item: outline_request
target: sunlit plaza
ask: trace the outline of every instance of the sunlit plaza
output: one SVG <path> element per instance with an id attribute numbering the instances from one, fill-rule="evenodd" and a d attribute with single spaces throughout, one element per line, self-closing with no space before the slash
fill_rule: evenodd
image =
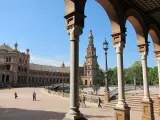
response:
<path id="1" fill-rule="evenodd" d="M 8 90 L 10 89 L 1 90 L 0 93 L 0 120 L 49 120 L 63 120 L 67 111 L 68 111 L 69 105 L 69 98 L 66 98 L 54 95 L 51 95 L 46 92 L 44 92 L 43 88 L 16 88 Z M 80 109 L 81 111 L 88 120 L 115 120 L 115 114 L 113 108 L 109 107 L 97 108 L 97 104 L 88 102 L 86 102 L 87 107 L 86 108 L 82 107 Z M 131 111 L 131 120 L 136 120 L 134 119 L 140 120 L 141 118 L 141 112 L 133 111 Z M 37 94 L 37 100 L 35 101 L 32 100 L 32 94 L 34 90 Z M 17 100 L 14 97 L 14 93 L 17 92 L 18 96 Z M 156 116 L 156 120 L 159 120 L 160 118 L 157 114 Z"/>
<path id="2" fill-rule="evenodd" d="M 0 3 L 0 90 L 0 120 L 160 120 L 160 0 L 55 0 L 22 0 L 1 0 Z"/>

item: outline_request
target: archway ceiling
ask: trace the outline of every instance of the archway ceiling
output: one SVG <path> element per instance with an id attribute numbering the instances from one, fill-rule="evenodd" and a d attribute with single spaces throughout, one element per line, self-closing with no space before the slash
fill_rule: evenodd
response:
<path id="1" fill-rule="evenodd" d="M 145 18 L 146 22 L 148 22 L 148 24 L 151 23 L 156 24 L 156 26 L 160 28 L 160 0 L 125 0 L 126 5 L 127 4 L 126 6 L 131 7 L 135 9 Z"/>

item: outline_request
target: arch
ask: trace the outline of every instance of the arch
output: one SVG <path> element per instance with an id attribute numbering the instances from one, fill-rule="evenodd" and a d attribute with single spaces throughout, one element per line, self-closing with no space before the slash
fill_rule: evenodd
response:
<path id="1" fill-rule="evenodd" d="M 32 78 L 32 84 L 34 84 L 35 83 L 34 78 L 33 76 Z"/>
<path id="2" fill-rule="evenodd" d="M 87 80 L 85 80 L 85 84 L 87 87 Z"/>
<path id="3" fill-rule="evenodd" d="M 118 17 L 117 13 L 113 6 L 111 2 L 108 0 L 96 0 L 104 9 L 108 15 L 111 22 L 112 30 L 112 34 L 121 33 L 120 17 Z M 83 15 L 84 18 L 82 18 L 82 20 L 78 21 L 77 20 L 77 24 L 79 24 L 84 27 L 84 19 L 85 18 L 84 13 L 85 10 L 86 0 L 81 0 L 74 2 L 76 1 L 71 0 L 67 0 L 66 4 L 65 2 L 66 6 L 66 15 L 68 15 L 64 17 L 67 18 L 72 12 L 76 12 L 82 15 Z M 68 26 L 70 25 L 70 19 L 67 20 Z M 118 7 L 119 9 L 119 5 L 118 4 L 115 8 L 117 8 Z M 122 8 L 120 13 L 124 14 L 123 13 Z M 119 16 L 121 16 L 120 14 Z"/>
<path id="4" fill-rule="evenodd" d="M 160 31 L 155 25 L 151 24 L 150 26 L 149 24 L 148 34 L 151 36 L 154 48 L 155 53 L 156 51 L 160 51 Z"/>
<path id="5" fill-rule="evenodd" d="M 20 76 L 18 74 L 18 84 L 20 84 Z"/>
<path id="6" fill-rule="evenodd" d="M 6 75 L 2 74 L 2 82 L 5 82 L 5 76 Z"/>
<path id="7" fill-rule="evenodd" d="M 9 78 L 10 78 L 8 74 L 6 77 L 6 82 L 9 83 Z"/>
<path id="8" fill-rule="evenodd" d="M 44 79 L 43 77 L 42 84 L 45 84 Z"/>
<path id="9" fill-rule="evenodd" d="M 60 83 L 62 83 L 62 77 L 60 80 Z"/>
<path id="10" fill-rule="evenodd" d="M 26 66 L 24 69 L 25 72 L 27 72 Z"/>
<path id="11" fill-rule="evenodd" d="M 11 69 L 11 65 L 6 65 L 6 70 L 10 70 Z"/>
<path id="12" fill-rule="evenodd" d="M 112 29 L 112 34 L 121 33 L 121 27 L 123 26 L 120 26 L 124 24 L 122 23 L 121 25 L 121 22 L 119 21 L 121 21 L 119 16 L 117 14 L 116 10 L 115 10 L 113 5 L 112 4 L 109 0 L 96 0 L 104 9 L 106 12 L 110 20 Z"/>
<path id="13" fill-rule="evenodd" d="M 147 44 L 148 44 L 148 40 L 147 39 L 148 37 L 147 32 L 147 28 L 143 19 L 141 16 L 136 10 L 132 9 L 128 9 L 125 13 L 125 25 L 127 20 L 133 25 L 133 26 L 136 32 L 137 37 L 138 41 L 138 45 Z"/>
<path id="14" fill-rule="evenodd" d="M 67 79 L 67 83 L 69 83 L 69 79 Z"/>

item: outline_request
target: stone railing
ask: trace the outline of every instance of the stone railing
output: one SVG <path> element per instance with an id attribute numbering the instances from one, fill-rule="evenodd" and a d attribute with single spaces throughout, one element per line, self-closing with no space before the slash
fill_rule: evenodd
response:
<path id="1" fill-rule="evenodd" d="M 50 90 L 49 90 L 45 88 L 44 87 L 44 91 L 52 95 L 56 95 L 64 97 L 68 97 L 69 99 L 69 95 L 70 94 L 61 92 L 57 92 Z"/>
<path id="2" fill-rule="evenodd" d="M 100 97 L 103 103 L 103 101 L 102 96 L 94 95 L 82 94 L 86 97 L 86 101 L 93 103 L 98 103 L 98 97 Z M 50 90 L 49 90 L 45 88 L 44 87 L 44 91 L 52 95 L 57 95 L 58 96 L 65 97 L 69 98 L 69 93 L 57 92 Z M 81 95 L 80 94 L 80 96 L 81 96 Z"/>

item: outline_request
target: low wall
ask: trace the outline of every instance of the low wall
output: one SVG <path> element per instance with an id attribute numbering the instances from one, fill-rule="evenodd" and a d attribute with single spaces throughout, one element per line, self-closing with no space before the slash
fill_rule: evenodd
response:
<path id="1" fill-rule="evenodd" d="M 68 93 L 63 93 L 63 92 L 55 92 L 55 91 L 52 91 L 45 88 L 44 88 L 44 91 L 52 95 L 57 95 L 62 97 L 66 97 L 69 98 L 70 95 Z M 96 96 L 96 95 L 87 95 L 87 94 L 83 94 L 86 97 L 86 101 L 91 102 L 91 103 L 98 103 L 98 98 L 99 96 Z M 103 103 L 103 99 L 101 98 L 102 101 Z M 102 96 L 101 96 L 102 97 Z"/>
<path id="2" fill-rule="evenodd" d="M 68 97 L 69 99 L 69 94 L 68 93 L 58 92 L 52 91 L 44 88 L 44 91 L 52 95 L 56 95 L 64 97 Z"/>

